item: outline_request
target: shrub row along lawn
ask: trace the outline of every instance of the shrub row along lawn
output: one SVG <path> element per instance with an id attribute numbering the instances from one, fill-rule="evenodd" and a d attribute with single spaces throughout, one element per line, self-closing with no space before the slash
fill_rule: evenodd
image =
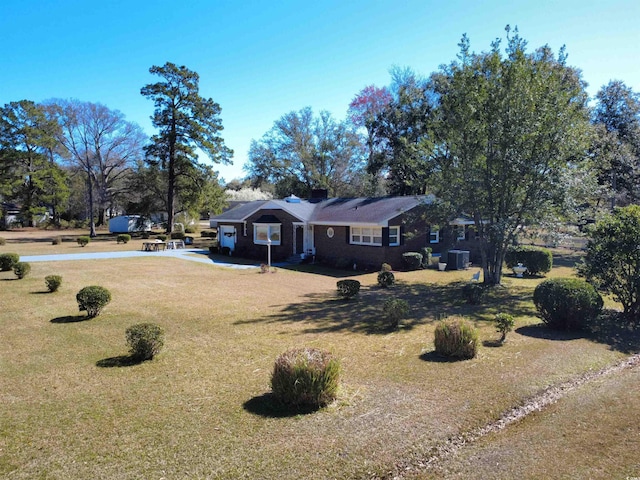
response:
<path id="1" fill-rule="evenodd" d="M 538 280 L 512 279 L 508 288 L 494 290 L 481 305 L 467 305 L 455 281 L 467 281 L 472 272 L 416 271 L 396 274 L 397 284 L 388 290 L 377 287 L 377 274 L 361 275 L 361 292 L 350 301 L 337 298 L 335 277 L 279 269 L 275 274 L 263 275 L 257 270 L 231 270 L 169 258 L 138 258 L 115 260 L 33 263 L 30 276 L 17 282 L 11 272 L 0 273 L 0 419 L 0 477 L 85 479 L 184 478 L 253 478 L 306 479 L 386 477 L 400 462 L 429 457 L 430 450 L 451 436 L 484 425 L 546 387 L 619 360 L 626 355 L 608 345 L 572 335 L 550 334 L 538 326 L 530 296 Z M 336 403 L 308 415 L 291 415 L 273 408 L 269 384 L 275 358 L 282 352 L 295 347 L 312 347 L 330 351 L 340 360 L 343 373 Z M 476 359 L 448 363 L 433 354 L 433 335 L 437 317 L 452 314 L 464 315 L 479 328 L 480 340 L 490 346 L 500 337 L 491 321 L 497 312 L 512 313 L 517 323 L 502 347 L 480 346 Z M 165 349 L 152 361 L 128 365 L 125 329 L 136 323 L 157 323 L 165 332 Z M 89 320 L 77 310 L 75 295 L 84 286 L 97 284 L 109 289 L 113 299 L 98 317 Z M 395 332 L 378 328 L 384 302 L 391 297 L 405 299 L 412 308 Z M 574 454 L 590 465 L 600 461 L 597 448 L 578 442 Z M 65 279 L 58 291 L 49 294 L 43 278 L 59 274 Z M 633 452 L 640 448 L 637 433 L 627 438 L 621 426 L 613 425 Z M 541 425 L 529 430 L 534 442 L 547 441 Z M 547 460 L 529 458 L 533 478 Z M 558 409 L 560 417 L 570 425 L 574 412 Z M 524 446 L 503 461 L 517 463 Z M 628 407 L 637 413 L 640 402 L 636 394 Z M 570 268 L 554 269 L 549 275 L 569 275 Z"/>

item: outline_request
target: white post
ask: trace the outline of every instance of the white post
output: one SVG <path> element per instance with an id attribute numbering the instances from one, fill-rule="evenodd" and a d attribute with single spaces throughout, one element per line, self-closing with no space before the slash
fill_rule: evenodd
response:
<path id="1" fill-rule="evenodd" d="M 268 265 L 270 271 L 271 265 L 271 242 L 270 238 L 267 239 L 268 253 Z"/>

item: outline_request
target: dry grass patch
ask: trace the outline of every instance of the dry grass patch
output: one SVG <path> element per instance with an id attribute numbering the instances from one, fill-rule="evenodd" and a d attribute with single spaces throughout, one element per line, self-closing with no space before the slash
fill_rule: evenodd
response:
<path id="1" fill-rule="evenodd" d="M 399 285 L 390 291 L 376 288 L 376 274 L 358 276 L 364 287 L 357 300 L 337 301 L 334 277 L 284 270 L 272 275 L 216 267 L 172 258 L 153 257 L 102 261 L 35 263 L 30 276 L 18 282 L 8 272 L 0 274 L 0 328 L 2 332 L 0 392 L 0 476 L 83 479 L 88 478 L 359 478 L 388 475 L 400 459 L 424 457 L 434 445 L 457 433 L 481 426 L 546 386 L 618 360 L 623 354 L 587 339 L 537 336 L 519 327 L 537 323 L 528 302 L 535 280 L 492 292 L 487 306 L 473 307 L 465 304 L 444 284 L 467 279 L 469 272 L 399 272 Z M 342 362 L 343 381 L 337 402 L 314 414 L 298 416 L 272 415 L 268 407 L 269 378 L 276 357 L 286 349 L 303 345 L 332 351 Z M 432 356 L 434 320 L 442 313 L 456 312 L 467 316 L 479 327 L 481 340 L 497 338 L 491 319 L 497 310 L 515 312 L 516 328 L 503 348 L 481 347 L 477 359 L 461 362 L 444 362 Z M 129 325 L 152 321 L 165 329 L 165 348 L 154 361 L 122 367 L 98 367 L 127 354 L 124 331 Z M 78 289 L 95 283 L 107 287 L 113 299 L 97 319 L 73 322 L 59 320 L 83 319 L 74 300 Z M 377 328 L 376 320 L 389 293 L 405 299 L 413 306 L 405 327 L 391 334 Z M 65 280 L 59 292 L 45 293 L 44 276 L 58 274 Z"/>
<path id="2" fill-rule="evenodd" d="M 566 394 L 564 398 L 542 412 L 538 412 L 506 430 L 490 435 L 467 447 L 440 463 L 435 468 L 404 475 L 404 479 L 457 479 L 480 478 L 506 479 L 521 478 L 587 478 L 591 479 L 634 478 L 640 474 L 640 462 L 636 453 L 640 450 L 640 370 L 636 368 L 624 371 L 616 375 L 600 378 Z"/>

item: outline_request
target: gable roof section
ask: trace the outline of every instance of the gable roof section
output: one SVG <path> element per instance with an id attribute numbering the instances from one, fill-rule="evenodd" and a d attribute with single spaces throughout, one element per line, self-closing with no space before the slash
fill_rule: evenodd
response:
<path id="1" fill-rule="evenodd" d="M 236 223 L 243 222 L 248 217 L 260 209 L 264 204 L 268 202 L 267 200 L 257 200 L 238 205 L 218 215 L 212 216 L 211 215 L 210 220 L 218 223 Z"/>
<path id="2" fill-rule="evenodd" d="M 282 210 L 303 222 L 307 222 L 311 216 L 316 206 L 316 204 L 303 200 L 298 203 L 292 203 L 285 200 L 258 200 L 239 205 L 227 211 L 215 216 L 210 217 L 210 220 L 219 223 L 237 223 L 245 221 L 246 219 L 260 210 Z"/>
<path id="3" fill-rule="evenodd" d="M 341 198 L 330 199 L 317 204 L 309 223 L 316 225 L 334 225 L 338 226 L 361 225 L 373 225 L 386 227 L 391 219 L 420 205 L 433 203 L 434 197 L 430 196 L 412 196 L 345 199 Z"/>

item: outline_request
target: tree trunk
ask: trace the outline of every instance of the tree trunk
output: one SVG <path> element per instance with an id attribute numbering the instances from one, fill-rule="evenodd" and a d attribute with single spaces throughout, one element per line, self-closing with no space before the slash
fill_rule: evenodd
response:
<path id="1" fill-rule="evenodd" d="M 94 219 L 94 206 L 93 191 L 92 184 L 91 173 L 89 170 L 87 173 L 87 182 L 89 202 L 89 210 L 90 232 L 90 237 L 93 238 L 97 237 L 95 224 Z"/>

